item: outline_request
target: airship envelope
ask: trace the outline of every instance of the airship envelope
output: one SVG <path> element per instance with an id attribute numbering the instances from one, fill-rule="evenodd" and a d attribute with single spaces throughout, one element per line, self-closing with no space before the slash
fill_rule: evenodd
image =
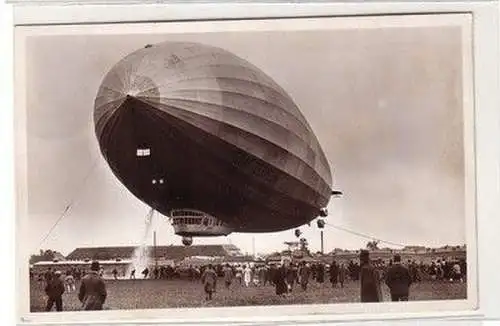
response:
<path id="1" fill-rule="evenodd" d="M 321 209 L 327 205 L 331 196 L 332 178 L 328 162 L 311 128 L 295 103 L 281 87 L 262 71 L 245 60 L 223 49 L 196 43 L 166 42 L 143 48 L 130 54 L 116 64 L 106 75 L 96 97 L 94 114 L 95 130 L 101 151 L 112 171 L 128 190 L 145 203 L 166 216 L 173 209 L 192 208 L 206 212 L 231 225 L 237 232 L 271 232 L 289 229 L 306 223 L 317 217 Z"/>

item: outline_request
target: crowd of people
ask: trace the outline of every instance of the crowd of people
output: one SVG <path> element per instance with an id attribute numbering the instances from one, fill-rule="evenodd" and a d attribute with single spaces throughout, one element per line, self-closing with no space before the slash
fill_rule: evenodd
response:
<path id="1" fill-rule="evenodd" d="M 343 287 L 347 281 L 361 281 L 361 302 L 377 302 L 382 301 L 382 293 L 381 286 L 384 282 L 389 288 L 392 301 L 407 301 L 409 297 L 409 289 L 412 284 L 424 280 L 433 280 L 455 282 L 466 282 L 466 263 L 464 259 L 459 261 L 439 259 L 428 264 L 416 263 L 413 259 L 403 263 L 400 255 L 396 255 L 388 262 L 380 260 L 371 261 L 368 251 L 362 250 L 360 254 L 360 263 L 351 261 L 347 264 L 338 263 L 334 260 L 331 264 L 298 262 L 284 261 L 278 264 L 256 265 L 216 266 L 210 265 L 201 268 L 200 275 L 207 296 L 207 300 L 211 300 L 216 289 L 217 277 L 224 277 L 225 288 L 230 288 L 231 284 L 236 283 L 245 287 L 270 285 L 275 287 L 277 295 L 284 296 L 292 293 L 296 285 L 300 286 L 303 291 L 307 290 L 310 280 L 321 284 L 329 282 L 334 287 Z"/>
<path id="2" fill-rule="evenodd" d="M 343 287 L 347 282 L 360 281 L 360 298 L 362 302 L 382 302 L 382 284 L 386 284 L 390 291 L 392 301 L 405 301 L 409 299 L 409 291 L 412 284 L 425 280 L 464 282 L 466 278 L 466 260 L 458 261 L 439 259 L 428 264 L 416 263 L 413 259 L 403 263 L 401 256 L 395 255 L 390 261 L 372 260 L 368 251 L 362 250 L 358 261 L 338 262 L 334 259 L 330 264 L 312 262 L 284 260 L 279 263 L 223 264 L 199 266 L 179 267 L 164 266 L 150 268 L 146 267 L 141 273 L 144 279 L 161 279 L 186 278 L 193 282 L 201 282 L 208 301 L 212 300 L 217 289 L 217 284 L 221 278 L 223 285 L 228 291 L 238 287 L 273 286 L 277 296 L 291 295 L 295 288 L 299 287 L 302 291 L 307 291 L 311 281 L 321 284 L 330 283 L 332 287 Z M 44 283 L 47 300 L 46 310 L 50 311 L 55 307 L 58 312 L 63 309 L 62 299 L 64 293 L 76 292 L 84 310 L 101 310 L 107 298 L 106 286 L 103 277 L 105 270 L 94 260 L 88 272 L 79 268 L 70 268 L 64 274 L 60 271 L 54 271 L 50 268 L 44 273 L 39 274 L 39 280 Z M 119 272 L 114 267 L 110 274 L 117 280 Z M 135 279 L 135 269 L 132 269 L 129 278 Z M 35 276 L 30 269 L 30 278 Z"/>
<path id="3" fill-rule="evenodd" d="M 78 293 L 78 298 L 82 305 L 82 310 L 102 310 L 107 297 L 107 293 L 106 286 L 102 278 L 102 270 L 99 265 L 99 262 L 95 261 L 91 263 L 89 272 L 82 273 L 76 270 L 74 272 L 78 275 L 77 280 L 70 269 L 63 275 L 61 271 L 53 271 L 50 267 L 43 275 L 45 287 L 44 290 L 47 297 L 46 311 L 51 311 L 55 305 L 56 311 L 63 311 L 63 295 L 66 291 L 67 293 L 76 292 L 76 281 L 80 281 Z"/>

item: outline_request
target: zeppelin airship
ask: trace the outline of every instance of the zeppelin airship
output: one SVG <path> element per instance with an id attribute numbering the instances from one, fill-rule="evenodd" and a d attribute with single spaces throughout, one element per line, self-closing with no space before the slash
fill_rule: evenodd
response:
<path id="1" fill-rule="evenodd" d="M 273 79 L 248 61 L 224 49 L 197 43 L 166 42 L 146 46 L 128 55 L 111 68 L 104 78 L 95 100 L 94 114 L 95 130 L 101 152 L 113 173 L 130 192 L 153 209 L 171 219 L 177 234 L 187 237 L 194 236 L 226 235 L 232 232 L 256 233 L 288 230 L 309 223 L 322 214 L 332 195 L 332 179 L 329 163 L 313 131 L 295 102 Z"/>

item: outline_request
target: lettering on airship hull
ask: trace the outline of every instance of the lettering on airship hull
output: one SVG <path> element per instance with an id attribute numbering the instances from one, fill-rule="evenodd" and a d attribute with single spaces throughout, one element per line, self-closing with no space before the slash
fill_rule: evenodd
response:
<path id="1" fill-rule="evenodd" d="M 317 217 L 330 200 L 332 180 L 329 164 L 311 128 L 295 103 L 281 87 L 262 71 L 245 60 L 223 49 L 196 43 L 165 42 L 133 52 L 115 65 L 104 78 L 95 101 L 94 122 L 100 148 L 112 171 L 128 190 L 141 200 L 166 216 L 174 209 L 194 208 L 215 217 L 240 232 L 268 232 L 285 230 L 302 225 Z M 149 155 L 137 157 L 137 149 L 150 149 Z"/>

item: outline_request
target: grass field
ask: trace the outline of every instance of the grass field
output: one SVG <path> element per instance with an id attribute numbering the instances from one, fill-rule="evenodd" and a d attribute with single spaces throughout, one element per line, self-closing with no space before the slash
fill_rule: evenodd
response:
<path id="1" fill-rule="evenodd" d="M 329 283 L 319 284 L 313 281 L 306 292 L 299 288 L 295 288 L 292 294 L 284 298 L 276 296 L 272 286 L 259 287 L 255 285 L 247 289 L 234 283 L 230 291 L 224 288 L 222 282 L 218 286 L 214 299 L 210 303 L 206 301 L 201 283 L 178 280 L 107 280 L 108 299 L 105 304 L 105 309 L 150 309 L 184 307 L 242 306 L 255 305 L 311 304 L 340 303 L 359 302 L 359 282 L 347 283 L 344 288 L 332 288 Z M 410 292 L 410 300 L 441 300 L 466 299 L 466 291 L 467 287 L 465 283 L 432 282 L 428 281 L 412 285 Z M 30 303 L 32 312 L 44 311 L 46 299 L 42 284 L 32 281 Z M 66 311 L 80 310 L 81 306 L 77 298 L 78 286 L 77 291 L 63 294 L 63 306 Z M 390 299 L 387 287 L 383 284 L 384 301 L 389 301 Z"/>

